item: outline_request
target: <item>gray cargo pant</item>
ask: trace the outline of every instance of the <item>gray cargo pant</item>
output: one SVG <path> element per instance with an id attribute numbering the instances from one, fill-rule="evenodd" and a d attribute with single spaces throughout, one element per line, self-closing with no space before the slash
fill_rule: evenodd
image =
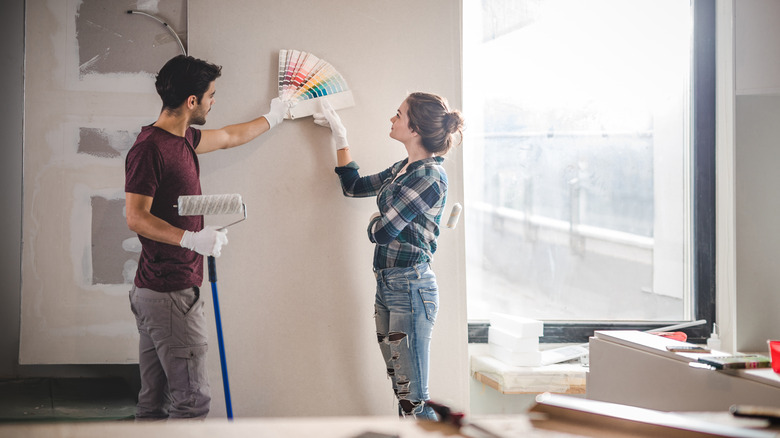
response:
<path id="1" fill-rule="evenodd" d="M 139 348 L 139 364 L 141 379 L 141 388 L 136 409 L 136 420 L 146 420 L 184 418 L 205 418 L 208 413 L 211 399 L 206 366 L 207 336 L 204 305 L 197 287 L 165 293 L 133 286 L 129 294 L 131 309 L 135 316 L 140 337 Z"/>

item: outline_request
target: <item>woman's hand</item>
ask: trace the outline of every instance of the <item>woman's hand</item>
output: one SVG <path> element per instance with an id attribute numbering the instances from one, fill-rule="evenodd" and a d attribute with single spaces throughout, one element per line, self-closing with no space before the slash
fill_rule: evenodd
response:
<path id="1" fill-rule="evenodd" d="M 321 99 L 321 112 L 313 113 L 314 123 L 321 126 L 328 127 L 331 129 L 332 137 L 336 150 L 342 149 L 348 147 L 347 136 L 347 131 L 337 113 L 326 99 Z"/>

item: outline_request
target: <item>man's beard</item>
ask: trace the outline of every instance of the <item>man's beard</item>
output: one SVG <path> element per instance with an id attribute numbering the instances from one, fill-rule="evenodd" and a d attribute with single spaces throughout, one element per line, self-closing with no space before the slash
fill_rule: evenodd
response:
<path id="1" fill-rule="evenodd" d="M 206 116 L 209 112 L 210 111 L 206 110 L 205 111 L 196 113 L 191 116 L 190 123 L 192 125 L 204 125 L 206 122 Z"/>
<path id="2" fill-rule="evenodd" d="M 204 125 L 206 122 L 206 113 L 202 114 L 197 114 L 193 115 L 190 121 L 191 126 L 192 125 Z"/>

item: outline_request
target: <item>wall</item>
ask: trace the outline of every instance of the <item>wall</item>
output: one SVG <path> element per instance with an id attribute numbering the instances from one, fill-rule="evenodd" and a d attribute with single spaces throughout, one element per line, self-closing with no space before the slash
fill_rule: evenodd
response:
<path id="1" fill-rule="evenodd" d="M 780 3 L 772 0 L 736 0 L 734 13 L 735 57 L 736 61 L 735 134 L 735 176 L 736 258 L 736 295 L 734 305 L 736 320 L 736 350 L 764 352 L 768 354 L 766 340 L 780 338 L 780 321 L 775 312 L 780 306 L 780 295 L 777 290 L 780 279 L 777 263 L 780 245 L 780 233 L 777 226 L 777 218 L 780 213 L 780 201 L 773 191 L 780 183 L 777 170 L 780 154 L 776 144 L 780 133 L 777 121 L 780 115 L 780 56 L 767 41 L 776 41 L 780 36 L 776 23 L 780 17 Z"/>
<path id="2" fill-rule="evenodd" d="M 780 309 L 780 295 L 777 290 L 780 279 L 777 268 L 780 244 L 780 233 L 777 225 L 780 214 L 780 202 L 773 189 L 780 186 L 780 174 L 777 170 L 780 156 L 777 146 L 780 130 L 777 121 L 780 116 L 780 95 L 743 95 L 736 98 L 736 142 L 737 146 L 736 163 L 737 281 L 738 292 L 736 306 L 737 332 L 737 350 L 762 352 L 768 354 L 766 339 L 780 339 L 780 318 L 765 309 Z"/>
<path id="3" fill-rule="evenodd" d="M 285 122 L 265 136 L 235 150 L 216 153 L 201 157 L 203 186 L 206 193 L 242 193 L 250 219 L 230 229 L 230 243 L 218 261 L 220 298 L 234 411 L 237 416 L 272 416 L 396 414 L 394 399 L 376 343 L 372 314 L 374 279 L 371 269 L 372 246 L 365 236 L 365 223 L 375 209 L 372 199 L 344 199 L 333 170 L 335 159 L 327 131 L 305 119 Z M 460 106 L 460 4 L 443 0 L 421 4 L 410 1 L 390 5 L 345 0 L 338 3 L 287 2 L 271 5 L 246 1 L 217 9 L 214 1 L 196 0 L 188 2 L 190 54 L 224 65 L 223 77 L 217 81 L 217 102 L 205 128 L 214 128 L 262 115 L 275 93 L 278 49 L 289 48 L 309 51 L 329 61 L 346 77 L 355 95 L 356 107 L 339 112 L 348 130 L 354 156 L 365 172 L 376 172 L 405 156 L 402 145 L 388 138 L 390 119 L 408 91 L 423 90 L 444 94 L 456 108 Z M 27 46 L 43 50 L 35 56 L 40 68 L 28 69 L 28 85 L 35 83 L 28 97 L 27 123 L 46 123 L 55 134 L 29 129 L 26 147 L 32 153 L 71 146 L 56 135 L 58 126 L 92 126 L 87 121 L 122 120 L 113 125 L 151 123 L 160 108 L 149 79 L 122 82 L 103 77 L 97 87 L 74 96 L 56 86 L 62 79 L 56 72 L 73 48 L 64 46 L 62 25 L 75 1 L 65 2 L 28 2 L 29 9 L 47 20 L 28 26 Z M 434 264 L 443 294 L 433 344 L 431 392 L 435 398 L 465 408 L 468 404 L 468 380 L 462 226 L 455 230 L 443 229 Z M 61 356 L 47 363 L 133 363 L 132 320 L 126 301 L 126 286 L 121 291 L 95 286 L 96 292 L 108 296 L 105 308 L 114 320 L 115 345 L 105 345 L 105 332 L 100 332 L 100 344 L 89 330 L 90 317 L 77 300 L 65 308 L 86 319 L 71 318 L 71 343 L 51 350 Z M 58 279 L 67 282 L 77 260 L 48 259 L 28 260 L 51 296 Z M 121 190 L 121 170 L 89 165 L 76 177 L 93 180 L 97 191 Z M 224 413 L 216 335 L 212 327 L 209 366 L 212 385 L 214 417 Z M 450 153 L 445 165 L 451 179 L 449 205 L 462 199 L 460 150 Z M 59 219 L 27 210 L 31 222 L 46 232 L 45 222 L 74 221 L 67 198 Z M 48 239 L 56 252 L 70 245 L 69 224 L 60 227 L 61 239 Z M 58 202 L 53 178 L 51 183 L 34 182 L 50 202 Z M 23 363 L 43 363 L 47 360 L 30 356 Z M 54 108 L 45 108 L 47 93 L 54 98 Z M 76 186 L 70 178 L 61 186 Z M 7 338 L 4 342 L 17 344 L 18 339 Z M 22 294 L 29 292 L 25 281 Z M 217 224 L 221 218 L 207 218 Z"/>
<path id="4" fill-rule="evenodd" d="M 139 4 L 136 0 L 115 1 L 108 4 L 95 0 L 35 1 L 26 3 L 25 133 L 21 321 L 19 361 L 23 364 L 78 364 L 133 363 L 137 354 L 137 333 L 132 316 L 127 313 L 127 298 L 141 244 L 124 223 L 124 158 L 142 124 L 153 122 L 161 104 L 152 86 L 157 67 L 181 51 L 174 38 L 161 24 L 149 18 L 125 13 Z M 145 1 L 149 12 L 163 16 L 176 28 L 186 28 L 184 0 Z"/>
<path id="5" fill-rule="evenodd" d="M 53 377 L 97 377 L 116 376 L 124 378 L 135 388 L 138 384 L 138 371 L 136 365 L 98 364 L 19 365 L 20 330 L 22 233 L 23 153 L 23 138 L 25 67 L 25 0 L 11 0 L 5 3 L 5 13 L 1 16 L 3 44 L 0 52 L 5 68 L 1 71 L 8 90 L 2 121 L 3 157 L 0 161 L 2 182 L 0 186 L 4 208 L 0 218 L 0 230 L 5 247 L 0 270 L 3 280 L 3 292 L 0 297 L 0 378 Z M 41 27 L 32 24 L 29 29 L 40 31 Z"/>
<path id="6" fill-rule="evenodd" d="M 259 382 L 259 386 L 238 387 L 236 406 L 251 406 L 270 415 L 323 415 L 392 413 L 392 397 L 376 344 L 372 315 L 374 279 L 371 269 L 372 248 L 365 236 L 365 222 L 376 209 L 373 199 L 348 199 L 342 196 L 333 168 L 336 160 L 327 131 L 306 118 L 285 122 L 264 137 L 238 150 L 217 153 L 202 160 L 204 190 L 211 193 L 242 192 L 251 220 L 230 230 L 231 247 L 220 260 L 226 340 L 239 348 L 228 349 L 237 379 Z M 383 3 L 348 0 L 324 3 L 293 1 L 259 5 L 249 0 L 232 3 L 215 15 L 212 1 L 194 0 L 189 3 L 190 53 L 225 66 L 217 88 L 217 100 L 207 126 L 219 126 L 253 117 L 267 110 L 268 101 L 275 96 L 279 49 L 295 49 L 309 51 L 331 63 L 346 79 L 355 96 L 356 106 L 340 111 L 355 158 L 364 173 L 379 171 L 405 155 L 401 145 L 388 137 L 390 119 L 408 91 L 425 90 L 446 95 L 454 106 L 460 107 L 460 6 L 452 1 Z M 466 407 L 467 379 L 465 291 L 462 279 L 462 227 L 454 231 L 443 229 L 434 263 L 442 293 L 440 317 L 434 333 L 431 389 L 433 396 Z M 449 156 L 445 166 L 451 181 L 449 205 L 462 198 L 459 149 Z M 284 402 L 268 394 L 285 394 L 296 403 Z M 333 400 L 323 407 L 321 399 Z"/>

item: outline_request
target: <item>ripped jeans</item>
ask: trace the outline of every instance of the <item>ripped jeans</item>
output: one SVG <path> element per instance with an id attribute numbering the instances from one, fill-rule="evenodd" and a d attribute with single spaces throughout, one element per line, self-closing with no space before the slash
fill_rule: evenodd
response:
<path id="1" fill-rule="evenodd" d="M 432 408 L 424 403 L 429 399 L 428 385 L 430 345 L 432 332 L 438 310 L 438 288 L 435 275 L 427 262 L 410 268 L 391 268 L 375 270 L 377 285 L 375 304 L 375 319 L 379 346 L 387 367 L 387 372 L 399 403 L 399 415 L 425 419 L 436 420 L 436 415 Z"/>

